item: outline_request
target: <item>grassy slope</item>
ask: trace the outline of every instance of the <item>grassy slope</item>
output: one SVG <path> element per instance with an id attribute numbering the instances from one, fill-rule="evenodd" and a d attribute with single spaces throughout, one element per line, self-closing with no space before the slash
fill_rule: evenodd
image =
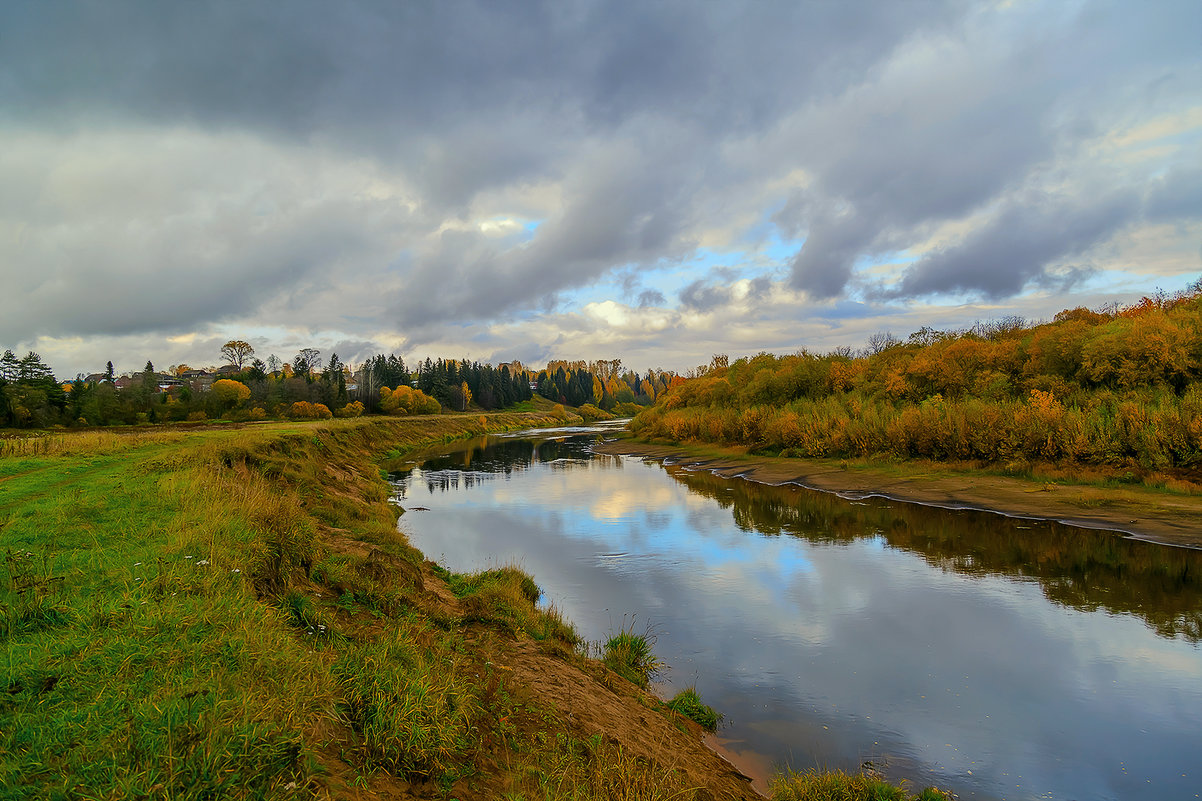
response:
<path id="1" fill-rule="evenodd" d="M 465 798 L 687 798 L 706 781 L 720 798 L 741 795 L 739 781 L 635 755 L 627 740 L 592 734 L 568 721 L 561 707 L 582 696 L 581 714 L 615 697 L 613 714 L 664 707 L 581 657 L 572 627 L 534 606 L 528 578 L 506 574 L 442 581 L 400 535 L 375 458 L 481 432 L 553 422 L 537 414 L 384 419 L 223 428 L 49 435 L 10 449 L 0 461 L 0 688 L 0 798 L 355 798 L 437 796 Z M 522 665 L 537 665 L 531 685 L 563 667 L 559 706 L 521 685 Z M 662 740 L 687 727 L 675 719 Z M 665 755 L 686 747 L 670 742 Z"/>

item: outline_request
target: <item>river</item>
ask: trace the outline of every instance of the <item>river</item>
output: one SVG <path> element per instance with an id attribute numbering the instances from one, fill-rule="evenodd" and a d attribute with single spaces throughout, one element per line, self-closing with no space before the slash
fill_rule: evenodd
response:
<path id="1" fill-rule="evenodd" d="M 592 453 L 591 445 L 614 430 L 603 425 L 493 437 L 448 446 L 393 474 L 395 501 L 406 509 L 399 526 L 428 557 L 462 573 L 512 563 L 523 567 L 585 638 L 596 642 L 625 627 L 654 635 L 656 654 L 669 666 L 655 690 L 664 698 L 690 684 L 726 718 L 712 743 L 748 773 L 763 776 L 783 767 L 857 770 L 866 765 L 890 778 L 950 789 L 961 799 L 1186 799 L 1202 793 L 1202 552 L 1130 540 L 1114 534 L 980 512 L 933 508 L 875 498 L 846 499 L 793 486 L 768 486 L 633 458 Z"/>

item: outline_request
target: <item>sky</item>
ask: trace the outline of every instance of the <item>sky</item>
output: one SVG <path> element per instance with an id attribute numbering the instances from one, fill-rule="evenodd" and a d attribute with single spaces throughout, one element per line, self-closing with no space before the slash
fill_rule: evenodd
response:
<path id="1" fill-rule="evenodd" d="M 1013 314 L 1038 321 L 1066 308 L 1128 302 L 1155 291 L 1177 292 L 1202 278 L 1202 6 L 1197 0 L 941 2 L 652 2 L 648 0 L 457 1 L 121 2 L 0 3 L 0 348 L 38 352 L 61 379 L 105 369 L 219 365 L 221 344 L 235 338 L 288 362 L 306 346 L 355 364 L 377 353 L 543 364 L 550 359 L 621 359 L 628 368 L 688 370 L 712 356 L 860 348 L 877 331 L 904 337 L 926 325 L 947 331 Z"/>

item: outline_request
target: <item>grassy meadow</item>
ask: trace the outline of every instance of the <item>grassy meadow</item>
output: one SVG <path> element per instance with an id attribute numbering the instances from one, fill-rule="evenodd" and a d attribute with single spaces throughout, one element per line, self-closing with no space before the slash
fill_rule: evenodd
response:
<path id="1" fill-rule="evenodd" d="M 539 589 L 529 577 L 511 567 L 467 577 L 430 569 L 399 533 L 379 459 L 489 431 L 558 423 L 555 417 L 531 413 L 196 428 L 57 433 L 0 440 L 0 789 L 1 799 L 373 798 L 377 797 L 651 799 L 696 797 L 680 771 L 623 749 L 621 733 L 585 736 L 562 713 L 512 681 L 492 658 L 509 641 L 533 642 L 541 654 L 604 673 L 568 622 L 537 604 Z"/>

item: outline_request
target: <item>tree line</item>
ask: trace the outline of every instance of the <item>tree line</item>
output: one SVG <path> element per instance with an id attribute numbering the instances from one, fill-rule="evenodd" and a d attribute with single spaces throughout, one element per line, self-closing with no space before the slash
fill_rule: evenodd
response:
<path id="1" fill-rule="evenodd" d="M 537 375 L 517 361 L 495 366 L 465 359 L 426 359 L 410 367 L 397 355 L 375 355 L 354 371 L 332 353 L 327 362 L 317 348 L 303 348 L 287 363 L 274 355 L 260 360 L 249 343 L 232 339 L 219 350 L 225 365 L 213 370 L 195 370 L 183 363 L 160 373 L 149 360 L 141 372 L 117 376 L 110 361 L 104 371 L 61 383 L 36 352 L 19 358 L 9 349 L 0 360 L 0 427 L 88 426 L 229 419 L 239 421 L 275 418 L 322 418 L 370 413 L 409 414 L 476 408 L 487 411 L 512 407 L 533 398 Z M 646 380 L 633 373 L 619 374 L 620 359 L 596 363 L 554 362 L 551 377 L 541 395 L 574 406 L 598 402 L 611 408 L 622 402 L 649 404 L 666 385 L 665 373 L 648 372 Z M 569 391 L 570 399 L 552 385 L 556 377 Z"/>
<path id="2" fill-rule="evenodd" d="M 623 371 L 620 359 L 589 362 L 579 361 L 552 361 L 535 376 L 536 391 L 539 395 L 555 402 L 577 407 L 593 405 L 603 411 L 626 415 L 637 414 L 641 409 L 654 403 L 656 398 L 670 386 L 677 374 L 661 370 L 649 370 L 645 376 L 633 371 Z"/>
<path id="3" fill-rule="evenodd" d="M 641 436 L 745 445 L 760 451 L 811 457 L 894 456 L 1010 463 L 1014 461 L 1059 461 L 1156 469 L 1202 466 L 1202 285 L 1201 281 L 1182 293 L 1144 298 L 1132 305 L 1062 310 L 1051 322 L 1029 324 L 1020 318 L 1008 318 L 960 331 L 941 332 L 925 327 L 903 341 L 887 333 L 877 334 L 859 354 L 846 349 L 826 354 L 759 355 L 734 361 L 720 355 L 657 398 L 655 406 L 635 418 L 631 427 Z"/>

